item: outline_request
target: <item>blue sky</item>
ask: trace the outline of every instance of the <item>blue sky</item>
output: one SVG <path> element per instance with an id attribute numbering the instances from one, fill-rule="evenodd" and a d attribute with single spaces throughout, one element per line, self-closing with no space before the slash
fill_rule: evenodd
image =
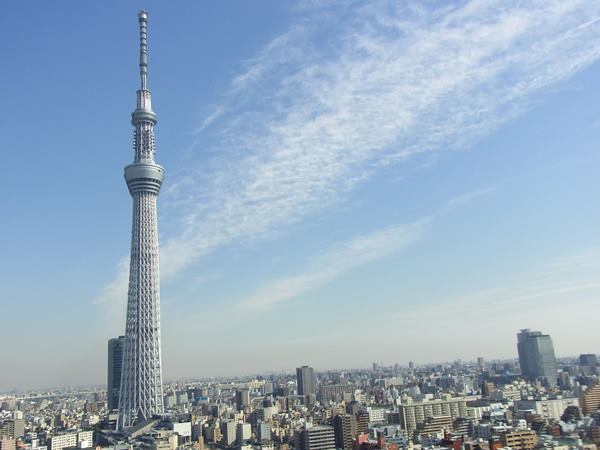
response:
<path id="1" fill-rule="evenodd" d="M 288 2 L 181 2 L 175 7 L 160 2 L 4 2 L 0 8 L 1 85 L 0 144 L 4 161 L 1 233 L 3 240 L 0 276 L 4 345 L 0 389 L 105 382 L 106 340 L 123 332 L 132 205 L 121 172 L 132 159 L 130 117 L 137 87 L 137 10 L 149 9 L 149 82 L 157 115 L 157 160 L 168 172 L 159 200 L 162 288 L 163 371 L 166 378 L 270 371 L 310 364 L 318 369 L 367 366 L 373 361 L 399 363 L 516 356 L 515 333 L 527 326 L 552 334 L 558 355 L 598 352 L 597 304 L 600 291 L 599 183 L 600 99 L 600 7 L 588 1 L 492 2 Z"/>

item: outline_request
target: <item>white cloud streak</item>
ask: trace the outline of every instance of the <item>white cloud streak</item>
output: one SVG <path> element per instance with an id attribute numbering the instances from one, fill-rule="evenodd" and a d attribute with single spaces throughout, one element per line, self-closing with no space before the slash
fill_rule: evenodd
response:
<path id="1" fill-rule="evenodd" d="M 366 235 L 358 236 L 343 242 L 337 243 L 312 260 L 308 269 L 299 275 L 273 280 L 262 286 L 252 295 L 241 300 L 237 305 L 240 310 L 257 312 L 262 311 L 278 303 L 293 299 L 309 291 L 319 287 L 331 281 L 337 277 L 353 269 L 397 252 L 403 248 L 421 238 L 424 228 L 430 219 L 426 218 L 411 224 L 391 226 Z"/>
<path id="2" fill-rule="evenodd" d="M 495 187 L 490 187 L 463 194 L 448 200 L 436 214 L 422 219 L 410 224 L 396 224 L 368 234 L 360 235 L 333 245 L 311 260 L 309 265 L 302 274 L 269 281 L 250 296 L 238 302 L 238 309 L 249 311 L 262 311 L 281 302 L 293 299 L 303 294 L 321 286 L 356 268 L 374 261 L 391 255 L 400 251 L 407 246 L 423 238 L 426 226 L 440 214 L 449 213 L 458 207 L 490 194 L 495 191 Z"/>
<path id="3" fill-rule="evenodd" d="M 198 128 L 202 142 L 220 141 L 220 145 L 201 149 L 213 158 L 199 167 L 187 161 L 188 168 L 170 176 L 174 181 L 165 191 L 162 204 L 166 218 L 177 217 L 161 247 L 161 267 L 163 278 L 169 278 L 220 246 L 273 235 L 285 227 L 331 205 L 382 167 L 431 150 L 462 149 L 530 107 L 535 95 L 594 63 L 600 55 L 600 4 L 587 1 L 544 1 L 522 2 L 469 2 L 427 11 L 420 2 L 404 4 L 382 1 L 312 9 L 310 3 L 287 33 L 275 38 L 249 64 L 248 70 L 232 81 L 230 92 Z M 120 275 L 99 297 L 99 302 L 124 302 L 128 277 Z"/>
<path id="4" fill-rule="evenodd" d="M 537 266 L 526 272 L 512 275 L 510 278 L 498 281 L 496 286 L 449 298 L 434 300 L 424 305 L 418 305 L 412 310 L 408 308 L 394 318 L 412 321 L 418 323 L 423 320 L 430 320 L 433 316 L 446 317 L 457 315 L 466 320 L 467 313 L 479 317 L 486 314 L 498 314 L 502 312 L 523 312 L 533 307 L 538 311 L 556 304 L 564 305 L 569 304 L 571 308 L 576 308 L 577 301 L 586 301 L 597 296 L 600 291 L 600 283 L 597 276 L 600 266 L 600 249 L 590 249 L 583 252 L 555 259 Z M 560 316 L 550 322 L 560 322 Z"/>
<path id="5" fill-rule="evenodd" d="M 493 186 L 485 188 L 467 193 L 453 198 L 448 201 L 441 210 L 441 212 L 448 212 L 452 211 L 458 207 L 465 204 L 469 203 L 478 198 L 483 197 L 489 195 L 497 189 Z"/>

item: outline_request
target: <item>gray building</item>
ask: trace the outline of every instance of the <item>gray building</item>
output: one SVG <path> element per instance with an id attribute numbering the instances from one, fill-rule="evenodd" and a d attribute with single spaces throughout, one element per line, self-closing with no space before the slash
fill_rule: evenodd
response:
<path id="1" fill-rule="evenodd" d="M 237 434 L 237 424 L 232 420 L 226 420 L 221 422 L 222 443 L 228 446 L 233 444 L 236 440 Z"/>
<path id="2" fill-rule="evenodd" d="M 579 357 L 579 363 L 581 372 L 585 375 L 598 375 L 598 360 L 596 354 L 581 354 Z"/>
<path id="3" fill-rule="evenodd" d="M 583 366 L 590 366 L 594 367 L 598 366 L 598 359 L 596 354 L 581 354 L 579 357 L 579 364 Z"/>
<path id="4" fill-rule="evenodd" d="M 334 384 L 330 385 L 320 385 L 319 390 L 317 397 L 321 402 L 336 401 L 340 401 L 344 399 L 344 394 L 352 394 L 356 389 L 355 385 L 345 384 Z"/>
<path id="5" fill-rule="evenodd" d="M 338 449 L 349 450 L 353 450 L 353 442 L 356 438 L 358 434 L 357 422 L 355 416 L 350 414 L 343 415 L 336 415 L 333 419 L 333 423 L 336 446 Z"/>
<path id="6" fill-rule="evenodd" d="M 295 436 L 295 450 L 335 450 L 336 446 L 334 428 L 330 426 L 314 426 L 309 428 L 296 431 Z"/>
<path id="7" fill-rule="evenodd" d="M 557 380 L 557 369 L 555 355 L 552 341 L 550 336 L 543 334 L 539 331 L 533 331 L 529 329 L 523 329 L 517 336 L 518 341 L 517 343 L 520 367 L 523 377 L 529 380 L 539 380 L 548 386 L 556 386 Z"/>
<path id="8" fill-rule="evenodd" d="M 314 371 L 312 367 L 306 366 L 302 366 L 296 369 L 297 379 L 298 395 L 304 395 L 302 396 L 312 395 L 316 394 L 315 382 Z"/>
<path id="9" fill-rule="evenodd" d="M 0 423 L 0 437 L 4 436 L 8 438 L 15 439 L 20 437 L 24 435 L 25 431 L 25 423 L 24 419 L 9 419 L 5 421 Z"/>
<path id="10" fill-rule="evenodd" d="M 271 441 L 271 426 L 269 423 L 263 422 L 258 422 L 256 429 L 256 433 L 257 439 L 259 442 L 263 443 Z"/>
<path id="11" fill-rule="evenodd" d="M 236 391 L 236 407 L 238 411 L 242 411 L 243 410 L 245 406 L 249 405 L 250 401 L 250 394 L 248 389 L 242 389 Z"/>
<path id="12" fill-rule="evenodd" d="M 107 399 L 109 409 L 118 409 L 120 384 L 123 359 L 123 348 L 125 339 L 123 335 L 116 338 L 111 338 L 108 342 L 108 360 Z"/>

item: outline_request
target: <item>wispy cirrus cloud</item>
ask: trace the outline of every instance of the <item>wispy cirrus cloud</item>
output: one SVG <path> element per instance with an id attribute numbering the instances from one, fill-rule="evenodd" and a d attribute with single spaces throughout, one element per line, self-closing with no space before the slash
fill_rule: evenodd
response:
<path id="1" fill-rule="evenodd" d="M 446 204 L 442 207 L 441 212 L 449 212 L 453 210 L 462 205 L 469 203 L 478 198 L 486 196 L 492 193 L 496 190 L 496 186 L 492 186 L 469 192 L 453 198 L 446 202 Z"/>
<path id="2" fill-rule="evenodd" d="M 597 276 L 600 266 L 600 249 L 594 248 L 577 253 L 553 259 L 535 266 L 526 272 L 513 274 L 509 278 L 497 280 L 497 285 L 451 298 L 447 297 L 430 302 L 423 306 L 414 304 L 414 308 L 408 308 L 395 317 L 417 322 L 437 316 L 444 317 L 459 315 L 464 319 L 468 313 L 480 317 L 489 311 L 496 314 L 500 311 L 517 313 L 533 308 L 542 310 L 557 305 L 569 305 L 575 309 L 578 302 L 585 303 L 596 298 L 600 292 L 600 283 Z M 556 323 L 561 320 L 557 316 Z M 530 319 L 529 315 L 523 316 Z"/>
<path id="3" fill-rule="evenodd" d="M 398 252 L 410 245 L 423 238 L 427 225 L 439 215 L 451 212 L 458 207 L 493 193 L 496 187 L 488 187 L 460 195 L 449 200 L 435 213 L 414 222 L 406 224 L 395 224 L 366 234 L 362 234 L 332 245 L 311 259 L 308 265 L 301 274 L 268 281 L 257 289 L 255 293 L 239 301 L 237 305 L 239 310 L 250 311 L 263 311 L 279 303 L 297 298 L 303 294 L 317 288 L 354 269 Z"/>
<path id="4" fill-rule="evenodd" d="M 327 249 L 311 261 L 308 268 L 301 274 L 269 281 L 261 287 L 253 294 L 239 301 L 237 305 L 238 309 L 245 311 L 262 311 L 279 303 L 293 299 L 305 293 L 321 286 L 333 280 L 337 277 L 351 270 L 399 251 L 405 247 L 421 238 L 429 218 L 408 224 L 394 225 L 368 234 L 357 236 L 353 238 L 336 244 Z"/>
<path id="5" fill-rule="evenodd" d="M 466 2 L 430 9 L 418 2 L 400 4 L 391 0 L 340 6 L 328 3 L 325 7 L 310 5 L 298 12 L 298 19 L 288 32 L 273 39 L 248 65 L 247 71 L 232 80 L 230 91 L 198 127 L 202 142 L 220 142 L 204 149 L 212 158 L 196 167 L 193 152 L 186 168 L 171 176 L 173 183 L 166 189 L 162 205 L 168 210 L 170 234 L 162 240 L 161 269 L 165 279 L 183 270 L 200 257 L 226 244 L 270 236 L 337 201 L 384 165 L 394 164 L 425 152 L 464 148 L 476 139 L 486 135 L 531 106 L 538 94 L 597 61 L 600 54 L 600 5 L 588 1 Z M 120 277 L 104 290 L 98 301 L 124 300 L 127 277 Z"/>

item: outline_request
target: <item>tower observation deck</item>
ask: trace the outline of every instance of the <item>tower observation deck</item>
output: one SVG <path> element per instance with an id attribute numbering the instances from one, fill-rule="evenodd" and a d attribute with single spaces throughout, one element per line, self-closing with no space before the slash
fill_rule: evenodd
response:
<path id="1" fill-rule="evenodd" d="M 159 260 L 157 216 L 157 199 L 164 176 L 164 168 L 155 163 L 155 149 L 154 128 L 157 121 L 151 103 L 151 94 L 147 87 L 148 60 L 147 47 L 147 32 L 148 12 L 142 11 L 138 14 L 140 34 L 140 88 L 137 92 L 137 106 L 132 114 L 134 158 L 134 162 L 125 167 L 124 175 L 133 203 L 130 268 L 129 279 L 125 337 L 122 372 L 120 387 L 118 429 L 124 429 L 164 411 L 161 362 Z"/>

